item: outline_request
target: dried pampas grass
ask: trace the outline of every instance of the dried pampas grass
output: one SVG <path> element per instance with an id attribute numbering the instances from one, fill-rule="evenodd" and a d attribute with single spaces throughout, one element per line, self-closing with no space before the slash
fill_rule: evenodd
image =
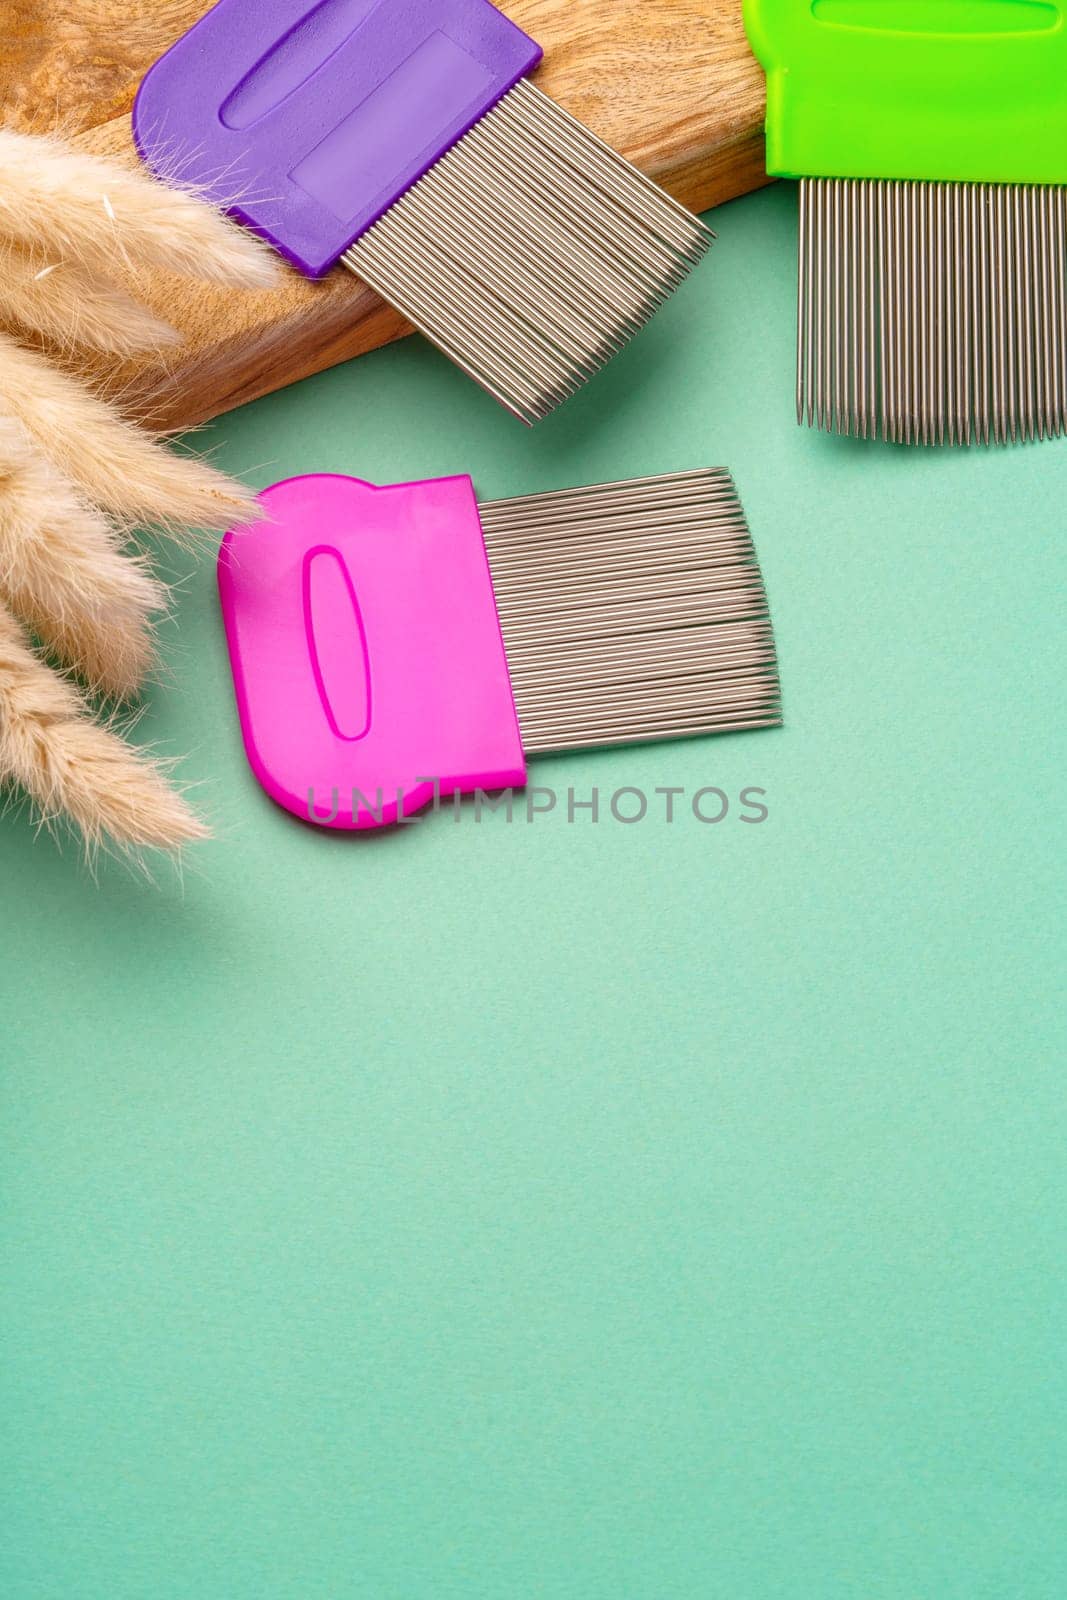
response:
<path id="1" fill-rule="evenodd" d="M 163 766 L 90 719 L 87 706 L 74 687 L 51 671 L 27 645 L 12 615 L 0 605 L 0 777 L 16 781 L 32 799 L 46 825 L 63 815 L 75 823 L 88 847 L 95 848 L 107 840 L 128 848 L 174 848 L 207 837 L 209 831 L 168 783 Z"/>
<path id="2" fill-rule="evenodd" d="M 265 244 L 240 230 L 191 192 L 162 185 L 146 171 L 82 152 L 56 139 L 0 129 L 0 236 L 35 251 L 46 245 L 60 259 L 71 259 L 108 277 L 117 259 L 166 268 L 181 275 L 241 288 L 267 288 L 277 283 L 280 270 L 277 259 Z"/>
<path id="3" fill-rule="evenodd" d="M 71 264 L 10 247 L 0 252 L 0 317 L 24 330 L 53 341 L 62 349 L 87 348 L 126 357 L 141 351 L 164 348 L 180 342 L 179 332 L 121 289 L 111 287 Z"/>
<path id="4" fill-rule="evenodd" d="M 79 498 L 70 484 L 50 464 L 34 454 L 17 424 L 0 418 L 0 596 L 54 654 L 74 668 L 93 689 L 122 700 L 136 692 L 153 662 L 154 650 L 149 618 L 166 607 L 166 590 L 148 571 L 143 560 L 123 554 L 113 527 L 102 514 Z"/>
<path id="5" fill-rule="evenodd" d="M 43 336 L 72 351 L 83 346 L 122 355 L 175 342 L 177 332 L 109 280 L 113 266 L 157 265 L 217 283 L 255 289 L 274 283 L 280 268 L 268 249 L 193 195 L 166 187 L 148 174 L 74 150 L 57 140 L 0 130 L 0 424 L 0 783 L 20 784 L 47 822 L 68 818 L 90 848 L 108 842 L 129 849 L 176 849 L 208 833 L 167 779 L 167 766 L 94 721 L 84 696 L 34 648 L 24 629 L 93 690 L 123 700 L 138 690 L 155 659 L 151 620 L 166 604 L 166 590 L 149 572 L 145 558 L 123 549 L 124 534 L 139 522 L 159 525 L 179 536 L 191 528 L 221 530 L 254 514 L 254 495 L 199 458 L 174 453 L 72 377 L 20 343 L 19 334 Z"/>
<path id="6" fill-rule="evenodd" d="M 8 414 L 16 418 L 41 451 L 95 503 L 127 524 L 151 523 L 177 532 L 190 528 L 217 529 L 248 518 L 255 495 L 197 457 L 178 454 L 123 418 L 119 410 L 35 353 L 20 347 L 10 336 L 0 333 L 0 381 Z"/>

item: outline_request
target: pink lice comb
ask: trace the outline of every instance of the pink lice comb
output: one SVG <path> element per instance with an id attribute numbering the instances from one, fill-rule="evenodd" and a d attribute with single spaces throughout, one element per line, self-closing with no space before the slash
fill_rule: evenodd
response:
<path id="1" fill-rule="evenodd" d="M 468 476 L 380 488 L 344 476 L 314 475 L 279 482 L 260 496 L 270 519 L 227 533 L 219 557 L 220 592 L 245 746 L 252 769 L 269 796 L 299 817 L 339 831 L 390 825 L 444 798 L 524 785 L 527 754 L 773 726 L 781 722 L 777 665 L 761 576 L 732 479 L 722 470 L 692 472 L 479 504 Z"/>
<path id="2" fill-rule="evenodd" d="M 529 424 L 545 416 L 576 390 L 636 333 L 705 253 L 713 237 L 705 226 L 527 81 L 543 52 L 487 0 L 221 0 L 148 71 L 133 107 L 133 133 L 142 158 L 163 177 L 194 184 L 266 238 L 304 274 L 318 278 L 339 260 L 379 293 L 510 411 Z"/>

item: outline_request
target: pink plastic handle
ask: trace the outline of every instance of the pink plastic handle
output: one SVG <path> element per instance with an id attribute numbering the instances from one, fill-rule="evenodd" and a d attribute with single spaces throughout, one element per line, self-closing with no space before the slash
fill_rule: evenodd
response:
<path id="1" fill-rule="evenodd" d="M 471 479 L 460 477 L 382 488 L 343 476 L 315 475 L 280 482 L 260 495 L 268 519 L 226 534 L 219 556 L 219 588 L 243 736 L 250 765 L 267 794 L 295 815 L 324 827 L 346 831 L 387 826 L 413 815 L 440 797 L 521 786 L 526 780 L 525 761 L 478 512 Z"/>

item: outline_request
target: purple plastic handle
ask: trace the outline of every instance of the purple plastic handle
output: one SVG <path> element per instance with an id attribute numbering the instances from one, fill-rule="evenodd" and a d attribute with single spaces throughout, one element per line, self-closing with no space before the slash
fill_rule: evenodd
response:
<path id="1" fill-rule="evenodd" d="M 221 0 L 152 67 L 141 84 L 133 109 L 133 137 L 143 159 L 162 178 L 194 184 L 266 238 L 306 276 L 318 277 L 541 59 L 541 48 L 485 0 L 226 0 Z"/>
<path id="2" fill-rule="evenodd" d="M 361 830 L 397 823 L 441 797 L 522 786 L 526 767 L 478 509 L 470 478 L 461 477 L 380 488 L 340 475 L 313 475 L 283 481 L 260 495 L 268 520 L 226 534 L 219 556 L 219 586 L 242 730 L 249 763 L 268 795 L 297 816 L 335 830 Z"/>

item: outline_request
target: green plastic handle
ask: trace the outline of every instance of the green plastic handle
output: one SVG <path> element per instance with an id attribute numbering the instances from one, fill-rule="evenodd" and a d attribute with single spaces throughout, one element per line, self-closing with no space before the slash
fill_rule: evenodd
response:
<path id="1" fill-rule="evenodd" d="M 751 45 L 768 74 L 767 171 L 776 176 L 1067 184 L 1067 0 L 744 0 L 745 25 Z"/>

